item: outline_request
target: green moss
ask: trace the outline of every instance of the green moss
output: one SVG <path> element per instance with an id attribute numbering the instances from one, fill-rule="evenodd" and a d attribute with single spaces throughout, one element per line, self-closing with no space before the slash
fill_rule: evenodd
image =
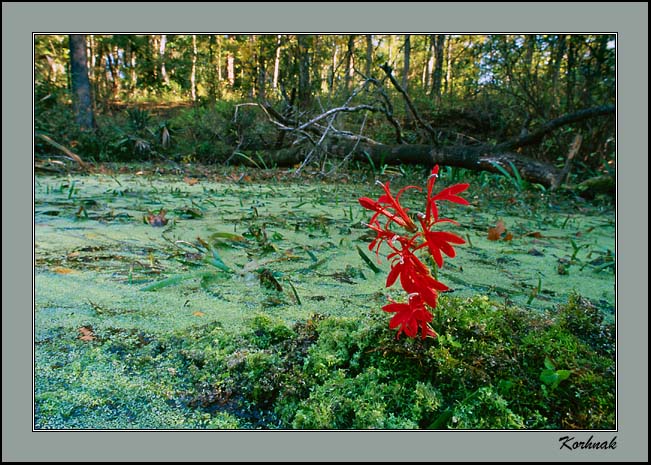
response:
<path id="1" fill-rule="evenodd" d="M 455 429 L 524 429 L 525 427 L 523 419 L 512 411 L 508 406 L 508 402 L 497 393 L 491 387 L 482 387 L 454 408 L 451 420 L 451 427 Z"/>
<path id="2" fill-rule="evenodd" d="M 344 370 L 336 370 L 326 382 L 313 390 L 309 397 L 300 404 L 291 422 L 292 428 L 303 429 L 371 429 L 418 428 L 417 422 L 411 417 L 415 416 L 414 408 L 408 408 L 405 413 L 401 408 L 401 402 L 412 400 L 416 393 L 408 393 L 406 387 L 399 381 L 387 381 L 377 369 L 370 368 L 353 377 L 349 377 Z M 426 390 L 421 389 L 418 393 L 420 403 L 419 406 L 436 403 L 435 395 Z M 424 393 L 427 400 L 423 403 Z"/>
<path id="3" fill-rule="evenodd" d="M 37 427 L 131 428 L 136 427 L 208 428 L 393 429 L 447 428 L 480 429 L 562 428 L 601 429 L 614 427 L 615 382 L 612 332 L 592 314 L 594 307 L 578 297 L 556 311 L 539 314 L 497 304 L 482 296 L 470 299 L 442 298 L 433 323 L 440 336 L 436 339 L 396 339 L 385 315 L 379 313 L 365 319 L 315 316 L 289 327 L 276 318 L 263 314 L 251 316 L 248 333 L 225 334 L 217 322 L 187 328 L 162 337 L 136 331 L 98 329 L 96 341 L 84 342 L 59 331 L 40 343 L 58 347 L 58 351 L 37 351 Z M 562 382 L 550 384 L 542 374 L 551 367 L 570 374 Z M 155 405 L 156 416 L 148 409 Z"/>

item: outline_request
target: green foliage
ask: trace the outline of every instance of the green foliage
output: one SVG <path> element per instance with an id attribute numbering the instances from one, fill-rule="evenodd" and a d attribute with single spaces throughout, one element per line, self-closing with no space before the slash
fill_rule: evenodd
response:
<path id="1" fill-rule="evenodd" d="M 541 372 L 540 378 L 545 384 L 553 389 L 559 386 L 560 382 L 568 379 L 572 372 L 569 370 L 557 370 L 552 362 L 549 358 L 546 358 L 544 363 L 546 368 Z"/>
<path id="2" fill-rule="evenodd" d="M 443 56 L 435 59 L 433 35 L 413 34 L 406 87 L 415 108 L 436 132 L 432 134 L 416 124 L 400 93 L 384 81 L 379 66 L 388 61 L 398 73 L 406 61 L 403 36 L 382 34 L 349 36 L 345 35 L 88 35 L 89 73 L 100 130 L 81 136 L 71 131 L 67 36 L 39 34 L 34 37 L 36 127 L 68 148 L 74 143 L 82 157 L 106 161 L 128 161 L 163 157 L 185 162 L 228 162 L 236 150 L 257 161 L 256 151 L 275 150 L 294 141 L 295 135 L 284 138 L 259 108 L 248 104 L 257 100 L 271 103 L 289 121 L 305 121 L 336 106 L 368 104 L 379 110 L 372 113 L 358 112 L 337 115 L 334 129 L 362 134 L 385 144 L 398 143 L 397 125 L 403 142 L 468 146 L 512 139 L 525 130 L 533 130 L 553 118 L 581 109 L 615 102 L 615 40 L 611 34 L 458 35 L 437 36 Z M 523 149 L 523 154 L 563 166 L 567 149 L 577 131 L 585 137 L 580 156 L 575 157 L 573 176 L 593 176 L 615 171 L 614 119 L 602 118 L 567 126 L 535 147 Z M 139 120 L 133 125 L 112 114 L 117 104 L 120 108 L 151 107 L 151 121 Z M 516 188 L 523 188 L 516 171 L 506 167 Z M 350 56 L 358 72 L 351 77 L 345 57 Z M 386 167 L 382 162 L 372 170 L 382 174 Z M 45 147 L 37 144 L 37 154 L 48 153 Z M 177 129 L 170 141 L 170 126 Z M 234 112 L 236 103 L 247 103 Z M 156 119 L 170 120 L 171 126 Z M 442 66 L 432 70 L 432 62 Z"/>
<path id="3" fill-rule="evenodd" d="M 96 330 L 96 340 L 86 343 L 67 335 L 52 335 L 48 343 L 60 349 L 37 353 L 36 428 L 98 427 L 103 428 L 204 428 L 227 429 L 270 428 L 323 429 L 575 429 L 612 429 L 615 425 L 614 333 L 587 301 L 576 296 L 556 311 L 540 315 L 497 304 L 484 297 L 466 299 L 442 298 L 433 325 L 441 335 L 436 339 L 396 339 L 388 328 L 383 314 L 363 318 L 315 317 L 291 326 L 265 313 L 254 314 L 249 321 L 250 331 L 234 337 L 225 333 L 217 322 L 155 337 L 133 330 Z"/>
<path id="4" fill-rule="evenodd" d="M 490 387 L 482 387 L 465 399 L 454 408 L 450 423 L 453 429 L 524 429 L 525 425 L 523 419 L 511 410 L 507 401 Z"/>

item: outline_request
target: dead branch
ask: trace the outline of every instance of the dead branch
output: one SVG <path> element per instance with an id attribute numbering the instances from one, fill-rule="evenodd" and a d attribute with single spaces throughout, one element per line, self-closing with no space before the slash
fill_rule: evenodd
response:
<path id="1" fill-rule="evenodd" d="M 546 122 L 538 130 L 502 143 L 495 146 L 495 151 L 513 150 L 520 147 L 536 144 L 541 141 L 544 136 L 563 126 L 589 119 L 594 117 L 615 114 L 615 105 L 603 105 L 582 110 L 572 113 L 564 115 Z"/>
<path id="2" fill-rule="evenodd" d="M 392 68 L 386 63 L 379 67 L 386 73 L 394 87 L 402 94 L 410 110 L 415 118 L 422 127 L 434 138 L 437 136 L 434 130 L 428 123 L 423 120 L 418 112 L 414 106 L 409 96 L 405 90 L 401 86 L 395 78 L 392 73 Z"/>
<path id="3" fill-rule="evenodd" d="M 74 161 L 79 164 L 82 169 L 86 169 L 88 167 L 79 156 L 64 146 L 56 142 L 46 135 L 41 133 L 36 133 L 35 136 L 44 141 L 57 149 L 61 151 L 68 157 Z"/>
<path id="4" fill-rule="evenodd" d="M 366 110 L 374 112 L 380 112 L 381 110 L 377 108 L 370 105 L 363 104 L 355 107 L 348 107 L 344 106 L 335 108 L 327 111 L 307 122 L 301 125 L 296 128 L 298 130 L 303 130 L 317 122 L 333 114 L 341 112 L 355 112 L 359 111 Z"/>
<path id="5" fill-rule="evenodd" d="M 568 181 L 572 163 L 575 156 L 578 152 L 581 146 L 582 142 L 582 137 L 580 133 L 577 133 L 572 144 L 568 153 L 565 165 L 559 174 L 555 182 L 552 183 L 552 189 L 556 189 L 563 183 L 567 183 Z"/>

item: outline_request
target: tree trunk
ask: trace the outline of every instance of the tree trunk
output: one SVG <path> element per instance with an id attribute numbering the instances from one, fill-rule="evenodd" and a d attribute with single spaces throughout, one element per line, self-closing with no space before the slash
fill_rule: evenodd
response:
<path id="1" fill-rule="evenodd" d="M 346 94 L 349 94 L 352 80 L 354 76 L 354 59 L 355 39 L 356 35 L 350 35 L 348 39 L 348 48 L 346 58 L 345 88 Z"/>
<path id="2" fill-rule="evenodd" d="M 196 70 L 197 52 L 197 48 L 196 35 L 192 35 L 192 44 L 193 50 L 192 59 L 191 74 L 190 78 L 191 86 L 191 97 L 193 102 L 195 102 L 197 98 L 196 91 Z"/>
<path id="3" fill-rule="evenodd" d="M 553 102 L 552 106 L 554 110 L 558 110 L 560 104 L 558 83 L 560 75 L 560 71 L 563 59 L 566 49 L 566 35 L 561 34 L 557 38 L 555 46 L 555 50 L 553 58 L 549 68 L 551 85 L 551 97 Z"/>
<path id="4" fill-rule="evenodd" d="M 128 90 L 129 96 L 133 96 L 136 89 L 137 84 L 136 61 L 136 55 L 131 39 L 129 39 L 126 44 L 125 57 L 124 59 L 129 69 L 129 79 Z"/>
<path id="5" fill-rule="evenodd" d="M 405 35 L 404 46 L 404 57 L 402 77 L 402 88 L 407 94 L 409 81 L 408 79 L 410 70 L 410 64 L 411 46 L 410 35 Z M 413 121 L 409 108 L 408 102 L 406 102 L 405 117 L 406 123 L 408 127 Z"/>
<path id="6" fill-rule="evenodd" d="M 336 73 L 338 65 L 338 53 L 339 47 L 335 38 L 333 42 L 333 50 L 332 59 L 330 67 L 329 80 L 328 84 L 329 86 L 329 97 L 331 97 L 333 92 L 334 92 L 334 88 L 336 80 Z"/>
<path id="7" fill-rule="evenodd" d="M 368 34 L 366 37 L 366 58 L 365 77 L 371 77 L 372 64 L 373 60 L 373 49 L 372 34 Z"/>
<path id="8" fill-rule="evenodd" d="M 604 105 L 597 107 L 586 109 L 548 121 L 530 134 L 498 144 L 487 144 L 470 146 L 462 145 L 440 147 L 434 144 L 406 144 L 390 145 L 378 143 L 367 138 L 346 134 L 336 130 L 332 130 L 326 144 L 328 153 L 338 157 L 363 161 L 372 160 L 377 167 L 386 164 L 418 164 L 430 167 L 437 164 L 494 172 L 503 174 L 504 170 L 515 176 L 513 166 L 521 178 L 527 181 L 555 189 L 562 183 L 565 172 L 558 169 L 552 164 L 527 157 L 512 151 L 522 146 L 540 142 L 544 136 L 561 127 L 599 116 L 614 115 L 615 111 L 614 105 Z M 314 124 L 330 116 L 335 112 L 366 111 L 382 111 L 368 105 L 332 109 L 305 123 L 292 127 L 293 123 L 281 115 L 268 105 L 262 106 L 268 117 L 283 127 L 307 136 L 315 145 L 317 137 L 322 142 L 328 134 Z M 278 166 L 288 166 L 303 162 L 304 153 L 297 144 L 290 149 L 283 149 L 272 155 L 269 162 Z M 382 68 L 398 91 L 403 91 L 391 73 L 391 69 L 386 63 Z M 428 124 L 420 120 L 418 113 L 414 111 L 414 117 L 423 125 L 431 130 Z M 576 152 L 578 145 L 569 152 Z M 408 95 L 404 97 L 409 104 Z"/>
<path id="9" fill-rule="evenodd" d="M 121 70 L 119 54 L 120 52 L 118 47 L 114 45 L 111 55 L 111 71 L 113 78 L 113 98 L 117 99 L 119 96 L 121 88 Z"/>
<path id="10" fill-rule="evenodd" d="M 547 187 L 555 187 L 560 172 L 552 165 L 523 156 L 519 154 L 506 152 L 500 153 L 485 152 L 476 148 L 466 147 L 437 148 L 431 145 L 410 144 L 394 145 L 360 143 L 355 141 L 343 141 L 328 146 L 329 152 L 342 158 L 347 156 L 349 160 L 366 162 L 370 159 L 376 166 L 389 165 L 423 165 L 429 168 L 437 164 L 464 168 L 477 171 L 486 171 L 501 174 L 499 166 L 510 172 L 512 163 L 516 167 L 521 177 L 529 182 L 538 183 Z M 299 147 L 292 147 L 265 154 L 266 164 L 281 167 L 293 166 L 302 162 L 305 155 Z"/>
<path id="11" fill-rule="evenodd" d="M 258 96 L 260 100 L 265 100 L 266 96 L 266 59 L 267 47 L 265 46 L 264 37 L 259 41 L 258 56 L 258 74 L 257 78 Z"/>
<path id="12" fill-rule="evenodd" d="M 218 35 L 217 38 L 217 78 L 220 87 L 221 89 L 221 82 L 223 81 L 222 66 L 222 39 L 221 35 Z"/>
<path id="13" fill-rule="evenodd" d="M 322 86 L 322 67 L 319 49 L 321 46 L 322 36 L 318 35 L 311 36 L 312 41 L 309 51 L 309 66 L 311 74 L 311 78 L 310 83 L 311 93 L 320 93 Z"/>
<path id="14" fill-rule="evenodd" d="M 86 35 L 69 35 L 70 47 L 71 86 L 73 106 L 76 122 L 82 129 L 91 129 L 95 127 L 95 122 L 92 107 L 92 99 L 90 83 L 88 76 L 87 56 L 86 47 Z"/>
<path id="15" fill-rule="evenodd" d="M 230 51 L 227 56 L 227 79 L 229 84 L 231 88 L 234 86 L 235 82 L 235 58 L 234 56 Z"/>
<path id="16" fill-rule="evenodd" d="M 410 64 L 411 46 L 410 35 L 405 35 L 404 46 L 404 59 L 403 66 L 402 81 L 401 85 L 404 90 L 408 92 L 408 88 L 409 80 L 408 80 L 410 69 Z"/>
<path id="17" fill-rule="evenodd" d="M 282 36 L 278 35 L 275 53 L 274 64 L 273 82 L 272 86 L 275 91 L 278 87 L 278 81 L 280 69 L 280 65 L 281 43 L 281 37 Z"/>
<path id="18" fill-rule="evenodd" d="M 452 76 L 451 72 L 452 68 L 452 52 L 451 47 L 452 49 L 451 43 L 452 39 L 451 36 L 447 36 L 446 53 L 446 75 L 444 85 L 444 91 L 446 95 L 450 95 L 452 92 Z"/>
<path id="19" fill-rule="evenodd" d="M 214 62 L 214 53 L 215 35 L 209 35 L 208 48 L 209 57 L 208 58 L 208 70 L 207 74 L 208 84 L 208 96 L 210 101 L 213 102 L 217 99 L 216 78 L 216 70 Z"/>
<path id="20" fill-rule="evenodd" d="M 576 69 L 577 47 L 575 36 L 570 35 L 568 39 L 569 43 L 568 48 L 568 52 L 566 78 L 566 110 L 571 112 L 574 108 L 574 94 L 576 78 Z"/>
<path id="21" fill-rule="evenodd" d="M 88 63 L 88 72 L 89 78 L 91 85 L 96 82 L 95 77 L 96 58 L 95 54 L 96 50 L 94 42 L 94 36 L 89 34 L 88 39 L 88 59 L 91 63 Z"/>
<path id="22" fill-rule="evenodd" d="M 310 36 L 299 34 L 297 39 L 298 45 L 298 89 L 299 107 L 305 109 L 309 108 L 311 101 L 310 68 L 309 52 L 311 41 Z"/>
<path id="23" fill-rule="evenodd" d="M 423 81 L 423 86 L 427 93 L 431 96 L 431 89 L 430 89 L 432 81 L 435 57 L 434 47 L 435 37 L 437 36 L 433 35 L 429 35 L 427 59 L 425 75 Z"/>
<path id="24" fill-rule="evenodd" d="M 170 85 L 170 81 L 168 75 L 166 71 L 165 57 L 166 43 L 166 35 L 161 35 L 160 38 L 159 52 L 160 60 L 161 76 L 165 85 L 168 86 Z"/>
<path id="25" fill-rule="evenodd" d="M 435 97 L 438 103 L 440 102 L 441 96 L 441 89 L 443 65 L 443 56 L 445 40 L 445 35 L 436 35 L 434 39 L 434 53 L 435 61 L 432 79 L 432 84 L 431 95 Z"/>

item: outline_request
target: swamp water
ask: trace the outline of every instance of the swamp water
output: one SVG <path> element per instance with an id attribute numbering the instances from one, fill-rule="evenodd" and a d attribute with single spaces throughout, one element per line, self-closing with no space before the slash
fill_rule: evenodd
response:
<path id="1" fill-rule="evenodd" d="M 136 373 L 126 373 L 115 367 L 119 354 L 105 354 L 95 340 L 102 335 L 119 333 L 131 338 L 154 337 L 210 324 L 215 336 L 242 332 L 251 319 L 263 313 L 291 325 L 316 315 L 365 318 L 378 313 L 387 296 L 403 299 L 398 285 L 384 289 L 389 264 L 383 256 L 377 272 L 367 261 L 377 262 L 367 247 L 373 236 L 361 223 L 371 217 L 357 202 L 358 196 L 378 197 L 382 189 L 372 184 L 310 182 L 304 185 L 298 183 L 195 180 L 180 176 L 122 175 L 37 176 L 35 183 L 35 316 L 37 428 L 73 427 L 120 428 L 145 424 L 155 428 L 190 427 L 200 420 L 185 417 L 165 403 L 163 393 L 149 393 Z M 569 294 L 579 292 L 612 320 L 615 312 L 615 215 L 612 209 L 559 201 L 533 195 L 523 201 L 522 194 L 491 196 L 489 191 L 471 186 L 465 196 L 471 206 L 442 205 L 441 215 L 459 221 L 459 226 L 443 223 L 444 228 L 465 238 L 466 244 L 456 247 L 457 257 L 447 258 L 437 277 L 459 297 L 484 295 L 499 303 L 508 303 L 536 312 L 567 302 Z M 111 418 L 103 393 L 118 388 L 134 393 L 133 403 L 148 402 L 151 419 Z M 415 212 L 422 208 L 418 191 L 406 191 L 403 202 Z M 80 418 L 79 404 L 96 405 L 98 421 Z M 487 231 L 501 220 L 505 227 L 497 240 L 489 240 Z M 79 357 L 80 349 L 97 352 L 91 365 Z"/>

